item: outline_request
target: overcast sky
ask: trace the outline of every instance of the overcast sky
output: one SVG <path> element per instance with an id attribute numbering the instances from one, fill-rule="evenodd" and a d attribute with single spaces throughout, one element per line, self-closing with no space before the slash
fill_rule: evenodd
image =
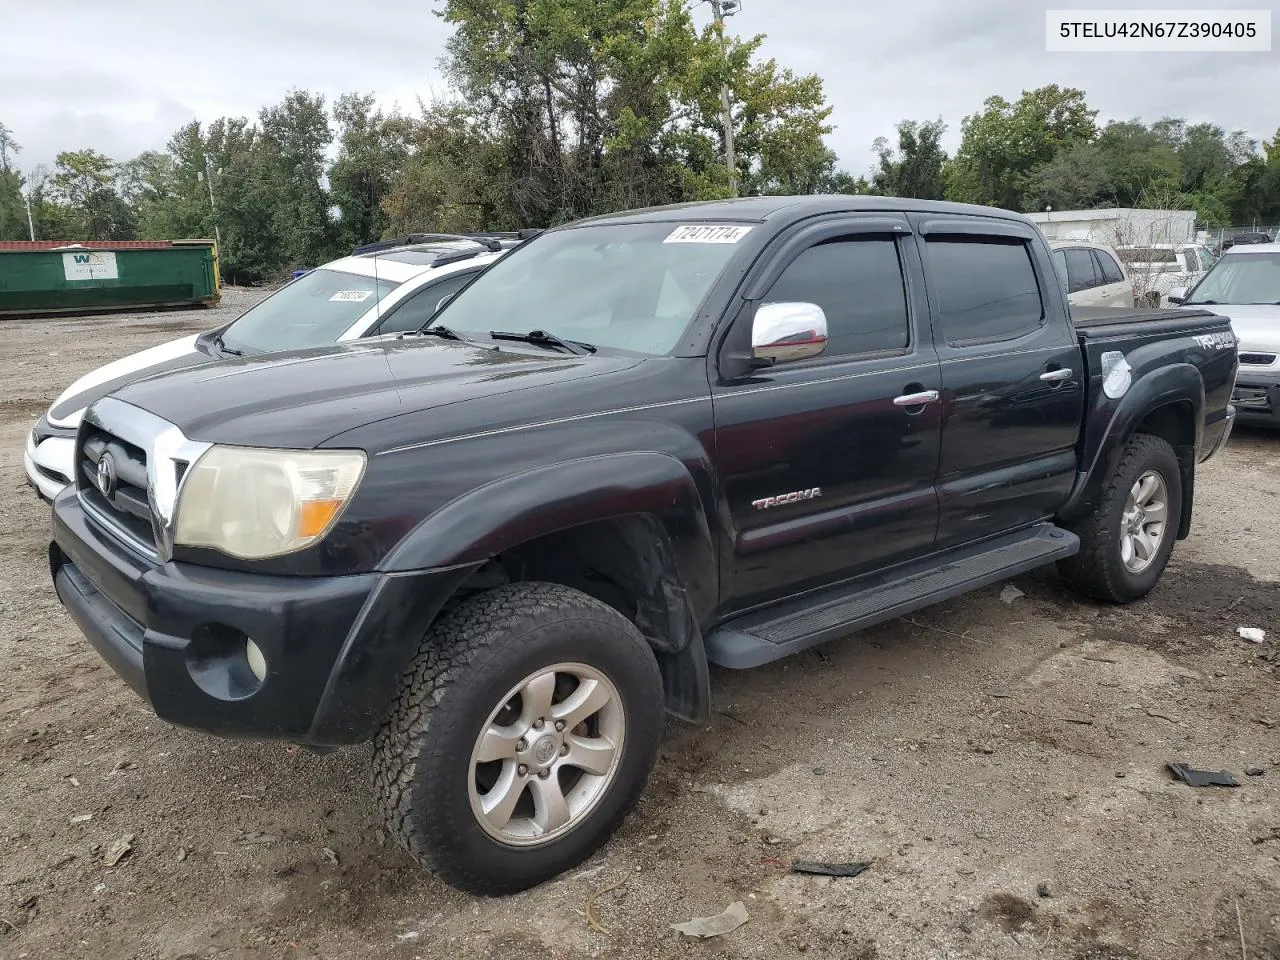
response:
<path id="1" fill-rule="evenodd" d="M 177 127 L 195 117 L 205 122 L 222 115 L 255 115 L 261 105 L 278 101 L 292 86 L 320 91 L 330 99 L 345 91 L 374 92 L 384 104 L 415 110 L 417 97 L 446 92 L 437 65 L 448 30 L 429 0 L 224 0 L 212 5 L 161 0 L 0 0 L 0 118 L 23 147 L 19 168 L 51 162 L 59 150 L 92 147 L 119 160 L 162 146 Z M 946 146 L 954 151 L 962 117 L 979 109 L 985 97 L 997 93 L 1014 100 L 1022 90 L 1053 82 L 1083 88 L 1102 119 L 1174 115 L 1268 138 L 1280 127 L 1280 53 L 1051 54 L 1045 51 L 1045 8 L 1122 6 L 1082 0 L 744 0 L 742 12 L 729 22 L 735 33 L 767 33 L 764 53 L 803 72 L 817 72 L 825 81 L 836 130 L 831 141 L 846 167 L 859 174 L 871 164 L 870 142 L 879 135 L 891 136 L 897 120 L 943 118 L 950 127 Z M 1197 8 L 1267 8 L 1257 0 L 1196 0 Z M 1129 0 L 1125 8 L 1162 6 Z M 697 9 L 700 22 L 709 18 L 706 4 Z"/>

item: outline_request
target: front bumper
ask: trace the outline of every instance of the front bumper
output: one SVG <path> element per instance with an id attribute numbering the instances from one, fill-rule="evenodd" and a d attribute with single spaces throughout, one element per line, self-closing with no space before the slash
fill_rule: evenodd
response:
<path id="1" fill-rule="evenodd" d="M 1238 374 L 1231 403 L 1236 407 L 1238 420 L 1242 423 L 1280 427 L 1280 372 L 1251 373 L 1242 368 Z"/>
<path id="2" fill-rule="evenodd" d="M 336 746 L 370 739 L 396 695 L 400 675 L 409 662 L 427 625 L 474 566 L 394 574 L 374 573 L 324 578 L 280 577 L 175 563 L 157 564 L 130 551 L 87 516 L 74 490 L 69 490 L 54 500 L 50 567 L 57 595 L 91 644 L 163 720 L 227 736 L 288 740 L 318 746 Z M 245 654 L 248 637 L 262 650 L 267 667 L 263 680 L 256 677 Z"/>

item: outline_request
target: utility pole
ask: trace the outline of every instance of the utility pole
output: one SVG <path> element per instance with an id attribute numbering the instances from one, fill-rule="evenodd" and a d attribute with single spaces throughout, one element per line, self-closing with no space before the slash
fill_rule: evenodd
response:
<path id="1" fill-rule="evenodd" d="M 35 235 L 29 193 L 24 193 L 23 197 L 25 204 L 29 228 L 30 240 L 35 241 Z"/>
<path id="2" fill-rule="evenodd" d="M 217 213 L 212 184 L 212 174 L 210 170 L 209 159 L 207 153 L 204 157 L 205 165 L 204 177 L 208 190 L 212 215 L 214 224 L 215 240 L 220 257 L 221 251 L 220 230 L 219 230 Z"/>
<path id="3" fill-rule="evenodd" d="M 715 29 L 718 34 L 725 74 L 721 86 L 722 119 L 725 141 L 726 163 L 729 175 L 731 196 L 738 196 L 738 182 L 736 166 L 733 123 L 727 71 L 728 66 L 726 42 L 724 36 L 724 19 L 741 10 L 741 0 L 709 0 L 713 11 Z"/>

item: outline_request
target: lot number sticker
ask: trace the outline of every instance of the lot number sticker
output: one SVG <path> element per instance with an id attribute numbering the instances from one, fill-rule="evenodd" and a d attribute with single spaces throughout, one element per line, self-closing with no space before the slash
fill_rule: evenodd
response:
<path id="1" fill-rule="evenodd" d="M 329 298 L 330 302 L 361 302 L 367 299 L 372 295 L 372 291 L 362 290 L 345 290 L 337 292 Z"/>
<path id="2" fill-rule="evenodd" d="M 697 225 L 684 225 L 679 227 L 665 239 L 664 243 L 736 244 L 753 229 L 747 226 Z"/>
<path id="3" fill-rule="evenodd" d="M 112 279 L 119 279 L 115 252 L 83 252 L 81 253 L 63 253 L 64 274 L 67 281 L 82 281 Z"/>

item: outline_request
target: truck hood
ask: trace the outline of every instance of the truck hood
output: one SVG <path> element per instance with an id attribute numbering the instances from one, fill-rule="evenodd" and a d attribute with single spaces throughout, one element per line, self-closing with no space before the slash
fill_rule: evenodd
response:
<path id="1" fill-rule="evenodd" d="M 51 405 L 46 418 L 54 427 L 77 428 L 85 408 L 92 402 L 126 385 L 154 374 L 214 362 L 216 358 L 202 348 L 201 333 L 177 339 L 127 356 L 97 368 L 73 382 Z"/>
<path id="2" fill-rule="evenodd" d="M 1247 351 L 1280 353 L 1280 304 L 1260 304 L 1238 305 L 1223 304 L 1219 305 L 1194 306 L 1195 309 L 1207 310 L 1230 318 L 1232 327 L 1239 341 L 1239 350 Z"/>
<path id="3" fill-rule="evenodd" d="M 287 354 L 240 358 L 205 367 L 184 369 L 149 378 L 116 391 L 115 396 L 177 425 L 189 439 L 225 444 L 310 449 L 339 434 L 390 417 L 430 410 L 470 399 L 505 394 L 627 369 L 641 362 L 637 357 L 571 356 L 503 344 L 501 349 L 452 341 L 412 338 L 370 343 L 358 341 Z"/>

